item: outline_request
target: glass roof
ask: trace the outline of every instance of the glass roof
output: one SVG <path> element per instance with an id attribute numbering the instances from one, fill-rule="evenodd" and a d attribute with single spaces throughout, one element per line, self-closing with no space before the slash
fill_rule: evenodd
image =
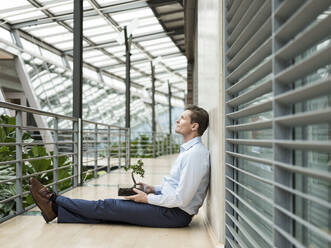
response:
<path id="1" fill-rule="evenodd" d="M 150 90 L 151 84 L 151 73 L 150 62 L 158 58 L 158 63 L 155 67 L 155 74 L 157 90 L 156 101 L 163 104 L 167 104 L 168 82 L 173 83 L 174 98 L 173 103 L 184 106 L 183 98 L 186 90 L 186 77 L 187 63 L 186 58 L 167 34 L 149 6 L 146 0 L 133 1 L 117 0 L 83 0 L 84 13 L 83 30 L 83 59 L 84 63 L 83 74 L 90 80 L 103 83 L 105 88 L 112 89 L 120 93 L 115 97 L 111 97 L 122 104 L 120 108 L 112 112 L 118 116 L 124 113 L 123 107 L 124 101 L 123 91 L 125 90 L 125 45 L 119 43 L 118 39 L 124 26 L 128 26 L 128 30 L 137 25 L 132 31 L 133 40 L 131 50 L 131 69 L 132 91 L 137 91 L 137 97 L 142 96 L 141 90 Z M 5 30 L 18 30 L 19 39 L 26 53 L 22 54 L 27 64 L 38 78 L 33 78 L 33 81 L 39 82 L 39 88 L 35 87 L 38 95 L 46 97 L 44 101 L 46 102 L 59 92 L 67 92 L 71 82 L 65 74 L 68 70 L 72 72 L 73 40 L 73 0 L 14 0 L 0 6 L 0 32 L 7 41 L 9 38 Z M 54 74 L 42 75 L 37 67 L 45 63 L 44 58 L 57 65 L 54 70 Z M 104 101 L 100 101 L 101 91 L 92 92 L 84 83 L 84 91 L 90 92 L 86 95 L 88 99 L 93 92 L 93 99 L 88 100 L 92 102 L 96 99 L 97 106 L 105 106 Z M 142 105 L 143 110 L 145 100 L 142 98 L 136 106 Z M 115 102 L 107 98 L 110 106 Z M 67 100 L 64 97 L 57 100 L 62 102 Z M 134 114 L 141 107 L 132 109 Z M 48 89 L 47 95 L 43 89 Z M 53 70 L 47 67 L 47 71 Z"/>

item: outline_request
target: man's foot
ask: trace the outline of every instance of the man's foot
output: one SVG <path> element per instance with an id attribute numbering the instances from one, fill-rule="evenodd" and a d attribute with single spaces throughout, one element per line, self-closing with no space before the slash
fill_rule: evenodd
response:
<path id="1" fill-rule="evenodd" d="M 47 223 L 53 220 L 57 217 L 56 213 L 53 211 L 52 206 L 52 202 L 50 199 L 53 193 L 52 193 L 37 180 L 34 178 L 30 178 L 30 191 L 34 200 L 37 205 L 41 210 L 42 215 Z"/>

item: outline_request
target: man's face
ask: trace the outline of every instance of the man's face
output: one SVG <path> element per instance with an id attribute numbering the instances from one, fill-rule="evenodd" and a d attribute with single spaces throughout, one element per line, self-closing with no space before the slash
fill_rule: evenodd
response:
<path id="1" fill-rule="evenodd" d="M 190 119 L 191 111 L 189 110 L 185 110 L 176 121 L 177 126 L 176 127 L 175 131 L 177 132 L 175 133 L 181 134 L 184 136 L 186 136 L 193 132 L 193 127 L 198 124 L 196 123 L 191 123 L 191 117 Z"/>

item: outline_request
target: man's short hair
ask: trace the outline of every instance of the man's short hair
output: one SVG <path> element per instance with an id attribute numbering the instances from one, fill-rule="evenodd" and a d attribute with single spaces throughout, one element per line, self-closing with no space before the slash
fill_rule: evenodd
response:
<path id="1" fill-rule="evenodd" d="M 199 136 L 202 136 L 209 124 L 209 115 L 207 111 L 195 105 L 189 105 L 185 107 L 185 110 L 189 110 L 191 111 L 190 120 L 191 118 L 191 123 L 197 123 L 199 124 L 198 133 Z"/>

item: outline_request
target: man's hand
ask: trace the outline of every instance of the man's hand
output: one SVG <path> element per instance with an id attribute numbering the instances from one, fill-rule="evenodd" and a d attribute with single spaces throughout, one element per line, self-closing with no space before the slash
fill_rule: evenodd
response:
<path id="1" fill-rule="evenodd" d="M 148 194 L 151 193 L 155 193 L 155 188 L 153 186 L 140 182 L 136 184 L 139 185 L 141 190 Z"/>
<path id="2" fill-rule="evenodd" d="M 147 196 L 148 195 L 144 192 L 135 188 L 133 188 L 133 191 L 137 193 L 136 195 L 128 196 L 125 197 L 125 199 L 130 200 L 141 203 L 148 203 Z"/>

